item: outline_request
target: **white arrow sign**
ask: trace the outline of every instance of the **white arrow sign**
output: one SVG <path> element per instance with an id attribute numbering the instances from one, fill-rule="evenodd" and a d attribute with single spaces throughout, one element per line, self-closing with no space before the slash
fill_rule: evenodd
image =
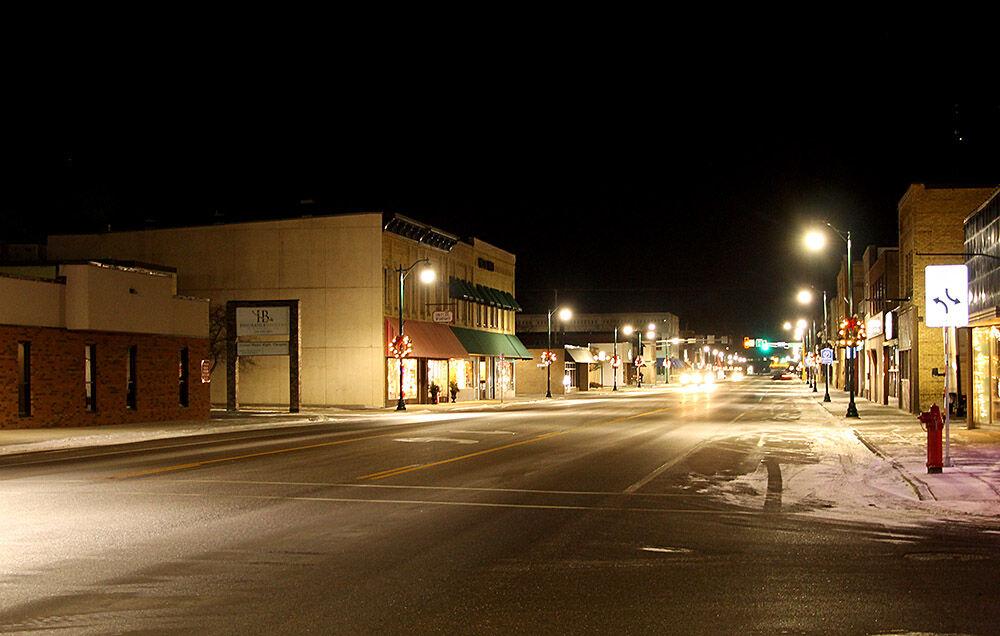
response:
<path id="1" fill-rule="evenodd" d="M 966 265 L 925 266 L 925 327 L 967 327 L 969 320 L 968 297 L 968 271 Z"/>

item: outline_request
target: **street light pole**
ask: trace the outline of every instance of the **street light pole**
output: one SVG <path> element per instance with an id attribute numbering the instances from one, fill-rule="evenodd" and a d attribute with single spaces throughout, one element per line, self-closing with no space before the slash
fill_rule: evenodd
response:
<path id="1" fill-rule="evenodd" d="M 824 329 L 824 333 L 826 341 L 829 342 L 829 324 L 827 314 L 827 294 L 826 290 L 823 290 L 823 299 Z M 826 402 L 831 402 L 831 398 L 829 392 L 829 379 L 830 365 L 823 365 L 824 371 L 825 395 L 823 401 Z"/>
<path id="2" fill-rule="evenodd" d="M 856 358 L 857 352 L 848 350 L 851 354 L 849 368 L 850 377 L 849 382 L 849 402 L 846 417 L 855 418 L 859 418 L 859 414 L 855 402 L 855 380 Z M 847 272 L 849 296 L 849 316 L 854 317 L 854 311 L 852 256 L 852 246 L 851 233 L 848 229 L 846 233 L 847 253 Z"/>
<path id="3" fill-rule="evenodd" d="M 617 378 L 617 370 L 613 364 L 618 360 L 617 355 L 617 346 L 618 328 L 619 327 L 615 326 L 614 331 L 614 343 L 612 364 L 613 384 L 613 391 L 618 391 Z"/>
<path id="4" fill-rule="evenodd" d="M 401 263 L 397 269 L 399 280 L 399 309 L 398 334 L 401 339 L 404 335 L 404 320 L 403 315 L 404 293 L 404 282 L 406 277 L 413 268 L 418 264 L 422 262 L 430 263 L 430 259 L 426 258 L 419 258 L 409 267 L 404 269 Z M 397 411 L 406 410 L 403 392 L 404 374 L 404 359 L 401 355 L 399 358 L 399 381 L 398 400 L 396 408 Z"/>
<path id="5" fill-rule="evenodd" d="M 551 338 L 551 322 L 552 314 L 555 310 L 553 309 L 548 312 L 547 317 L 548 324 L 547 331 L 547 353 L 548 357 L 546 361 L 546 372 L 547 376 L 546 381 L 547 387 L 546 398 L 552 398 L 550 382 L 550 376 L 552 360 L 551 359 L 552 355 Z"/>

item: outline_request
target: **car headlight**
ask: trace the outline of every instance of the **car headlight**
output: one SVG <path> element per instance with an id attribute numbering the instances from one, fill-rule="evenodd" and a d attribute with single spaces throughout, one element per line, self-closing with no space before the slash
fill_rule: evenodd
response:
<path id="1" fill-rule="evenodd" d="M 692 379 L 690 374 L 688 373 L 683 373 L 680 377 L 680 381 L 682 385 L 685 385 L 690 383 Z"/>
<path id="2" fill-rule="evenodd" d="M 704 380 L 703 380 L 705 384 L 710 384 L 714 383 L 715 379 L 712 373 L 705 373 L 704 376 Z"/>

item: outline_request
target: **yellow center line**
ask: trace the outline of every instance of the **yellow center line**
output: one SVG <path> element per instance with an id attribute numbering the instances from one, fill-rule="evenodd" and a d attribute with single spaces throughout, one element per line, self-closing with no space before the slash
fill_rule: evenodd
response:
<path id="1" fill-rule="evenodd" d="M 410 465 L 376 472 L 360 476 L 358 480 L 379 480 L 411 472 L 480 456 L 518 446 L 537 442 L 570 432 L 572 428 L 540 435 L 532 438 L 443 460 L 424 464 Z M 666 411 L 671 407 L 666 407 L 633 415 L 616 418 L 605 423 L 612 424 Z"/>
<path id="2" fill-rule="evenodd" d="M 333 446 L 371 439 L 397 435 L 398 432 L 387 433 L 301 446 L 220 458 L 138 471 L 112 475 L 110 479 L 129 479 L 189 469 L 219 463 L 286 453 L 316 448 Z"/>
<path id="3" fill-rule="evenodd" d="M 507 449 L 513 447 L 532 443 L 567 433 L 569 430 L 561 430 L 543 434 L 532 438 L 460 456 L 425 464 L 413 465 L 373 473 L 359 477 L 359 479 L 367 479 L 378 480 L 397 475 L 450 463 Z"/>

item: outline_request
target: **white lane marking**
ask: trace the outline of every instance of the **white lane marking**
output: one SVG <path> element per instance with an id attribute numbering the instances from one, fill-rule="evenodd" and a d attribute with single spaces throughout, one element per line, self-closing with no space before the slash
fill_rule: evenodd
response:
<path id="1" fill-rule="evenodd" d="M 678 463 L 686 459 L 691 455 L 711 440 L 703 440 L 684 453 L 666 462 L 641 479 L 625 489 L 624 493 L 631 495 L 668 470 Z"/>
<path id="2" fill-rule="evenodd" d="M 397 438 L 392 441 L 407 443 L 425 443 L 440 442 L 462 444 L 478 444 L 480 440 L 475 440 L 454 438 L 432 437 L 419 437 L 415 438 Z"/>
<path id="3" fill-rule="evenodd" d="M 595 496 L 615 496 L 623 493 L 615 491 L 580 491 L 498 488 L 445 486 L 377 484 L 371 483 L 302 482 L 204 479 L 166 479 L 162 481 L 177 483 L 193 483 L 268 486 L 292 486 L 348 488 L 416 489 L 421 490 L 456 491 L 538 494 Z M 712 497 L 713 495 L 702 493 L 634 493 L 635 497 L 665 498 L 670 497 Z M 32 484 L 62 483 L 47 480 L 34 482 L 20 482 Z"/>
<path id="4" fill-rule="evenodd" d="M 452 430 L 451 433 L 460 434 L 469 434 L 492 435 L 516 435 L 516 432 L 495 430 L 493 431 L 485 431 L 463 430 Z"/>
<path id="5" fill-rule="evenodd" d="M 496 508 L 579 511 L 657 513 L 747 516 L 760 515 L 758 511 L 714 509 L 685 509 L 629 507 L 551 505 L 421 500 L 374 499 L 292 496 L 281 496 L 205 493 L 190 493 L 143 491 L 115 491 L 119 495 L 154 497 L 209 498 L 225 498 L 255 500 L 314 502 L 329 503 L 391 504 Z M 13 491 L 0 491 L 0 495 L 21 495 L 34 494 Z M 74 495 L 91 494 L 104 496 L 106 494 L 77 491 Z"/>
<path id="6" fill-rule="evenodd" d="M 692 550 L 684 548 L 673 548 L 651 547 L 644 547 L 640 549 L 644 551 L 662 553 L 691 553 Z"/>

